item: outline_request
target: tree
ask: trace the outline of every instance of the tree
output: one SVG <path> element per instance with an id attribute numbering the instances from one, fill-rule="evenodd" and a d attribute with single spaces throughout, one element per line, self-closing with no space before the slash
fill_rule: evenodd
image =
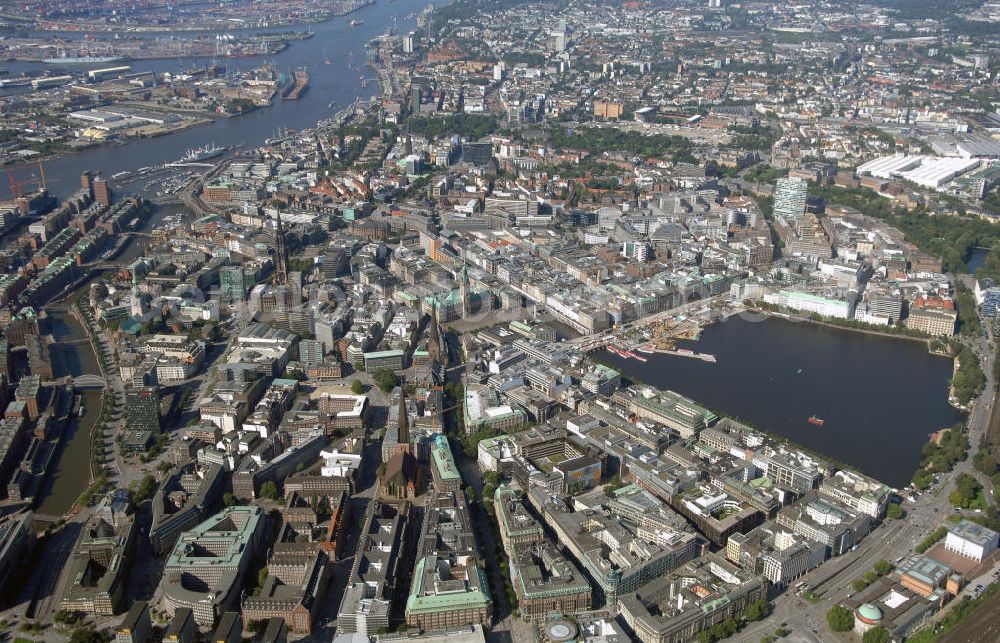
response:
<path id="1" fill-rule="evenodd" d="M 762 599 L 760 599 L 749 604 L 746 609 L 744 617 L 749 621 L 757 621 L 763 619 L 768 615 L 769 609 L 767 602 Z"/>
<path id="2" fill-rule="evenodd" d="M 152 497 L 155 493 L 157 486 L 155 478 L 150 474 L 145 474 L 136 487 L 131 490 L 133 504 L 139 504 Z"/>
<path id="3" fill-rule="evenodd" d="M 956 487 L 949 495 L 949 500 L 953 506 L 961 508 L 983 509 L 987 509 L 987 503 L 982 485 L 977 481 L 975 477 L 967 473 L 961 473 L 956 480 Z"/>
<path id="4" fill-rule="evenodd" d="M 895 503 L 889 503 L 887 510 L 887 517 L 892 520 L 897 520 L 903 517 L 903 513 L 902 509 L 899 504 Z"/>
<path id="5" fill-rule="evenodd" d="M 395 371 L 391 369 L 382 367 L 383 368 L 376 368 L 372 375 L 373 380 L 377 387 L 385 393 L 389 392 L 395 387 L 397 380 Z"/>
<path id="6" fill-rule="evenodd" d="M 237 500 L 235 496 L 230 492 L 225 492 L 223 495 L 223 503 L 225 507 L 231 507 L 237 504 Z"/>
<path id="7" fill-rule="evenodd" d="M 274 501 L 279 498 L 278 487 L 274 481 L 265 481 L 261 487 L 261 496 L 266 499 Z"/>
<path id="8" fill-rule="evenodd" d="M 361 395 L 364 390 L 364 386 L 360 380 L 354 379 L 351 384 L 351 390 L 353 394 L 357 395 Z"/>
<path id="9" fill-rule="evenodd" d="M 836 605 L 826 612 L 826 618 L 830 629 L 835 632 L 844 632 L 852 630 L 854 626 L 854 615 L 852 611 L 847 608 L 840 605 Z"/>
<path id="10" fill-rule="evenodd" d="M 74 630 L 70 638 L 70 643 L 108 643 L 111 638 L 105 631 L 98 631 L 91 627 L 82 627 Z"/>
<path id="11" fill-rule="evenodd" d="M 862 643 L 889 643 L 890 639 L 890 633 L 883 626 L 876 626 L 865 633 L 862 638 Z"/>
<path id="12" fill-rule="evenodd" d="M 893 569 L 892 564 L 885 560 L 880 560 L 874 564 L 873 568 L 876 574 L 880 577 L 884 576 L 890 573 Z"/>

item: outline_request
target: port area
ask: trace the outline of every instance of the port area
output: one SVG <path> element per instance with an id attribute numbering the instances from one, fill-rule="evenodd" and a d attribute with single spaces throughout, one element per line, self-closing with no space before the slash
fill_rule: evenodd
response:
<path id="1" fill-rule="evenodd" d="M 723 321 L 730 316 L 744 311 L 742 306 L 726 302 L 723 297 L 714 297 L 700 302 L 693 302 L 677 310 L 623 325 L 600 335 L 580 338 L 574 341 L 587 351 L 604 348 L 618 357 L 646 362 L 648 355 L 669 355 L 699 360 L 711 364 L 717 363 L 717 357 L 712 354 L 698 352 L 692 349 L 678 346 L 677 342 L 698 340 L 704 327 L 709 324 Z"/>
<path id="2" fill-rule="evenodd" d="M 308 89 L 310 78 L 306 68 L 300 68 L 295 71 L 291 82 L 286 85 L 281 94 L 282 100 L 298 100 L 304 92 Z"/>

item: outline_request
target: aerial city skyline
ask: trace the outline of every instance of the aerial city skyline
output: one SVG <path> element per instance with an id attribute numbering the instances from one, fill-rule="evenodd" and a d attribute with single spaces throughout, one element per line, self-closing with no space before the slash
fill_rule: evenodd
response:
<path id="1" fill-rule="evenodd" d="M 0 626 L 16 643 L 277 642 L 638 642 L 991 643 L 1000 606 L 1000 415 L 995 414 L 1000 275 L 1000 3 L 991 1 L 815 0 L 793 4 L 723 1 L 358 0 L 228 3 L 26 0 L 0 10 L 0 417 Z"/>

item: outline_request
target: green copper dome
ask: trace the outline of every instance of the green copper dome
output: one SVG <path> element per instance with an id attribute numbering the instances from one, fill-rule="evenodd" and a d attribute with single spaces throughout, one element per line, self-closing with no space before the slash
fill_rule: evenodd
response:
<path id="1" fill-rule="evenodd" d="M 858 614 L 867 621 L 876 622 L 882 620 L 882 611 L 874 605 L 870 603 L 865 603 L 858 608 Z"/>

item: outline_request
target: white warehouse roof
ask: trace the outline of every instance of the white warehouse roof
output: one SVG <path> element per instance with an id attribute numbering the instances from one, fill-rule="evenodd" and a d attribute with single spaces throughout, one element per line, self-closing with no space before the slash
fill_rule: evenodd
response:
<path id="1" fill-rule="evenodd" d="M 948 157 L 928 160 L 924 162 L 917 168 L 900 173 L 900 177 L 926 187 L 937 188 L 949 182 L 958 176 L 978 167 L 981 162 L 977 159 L 968 159 Z"/>

